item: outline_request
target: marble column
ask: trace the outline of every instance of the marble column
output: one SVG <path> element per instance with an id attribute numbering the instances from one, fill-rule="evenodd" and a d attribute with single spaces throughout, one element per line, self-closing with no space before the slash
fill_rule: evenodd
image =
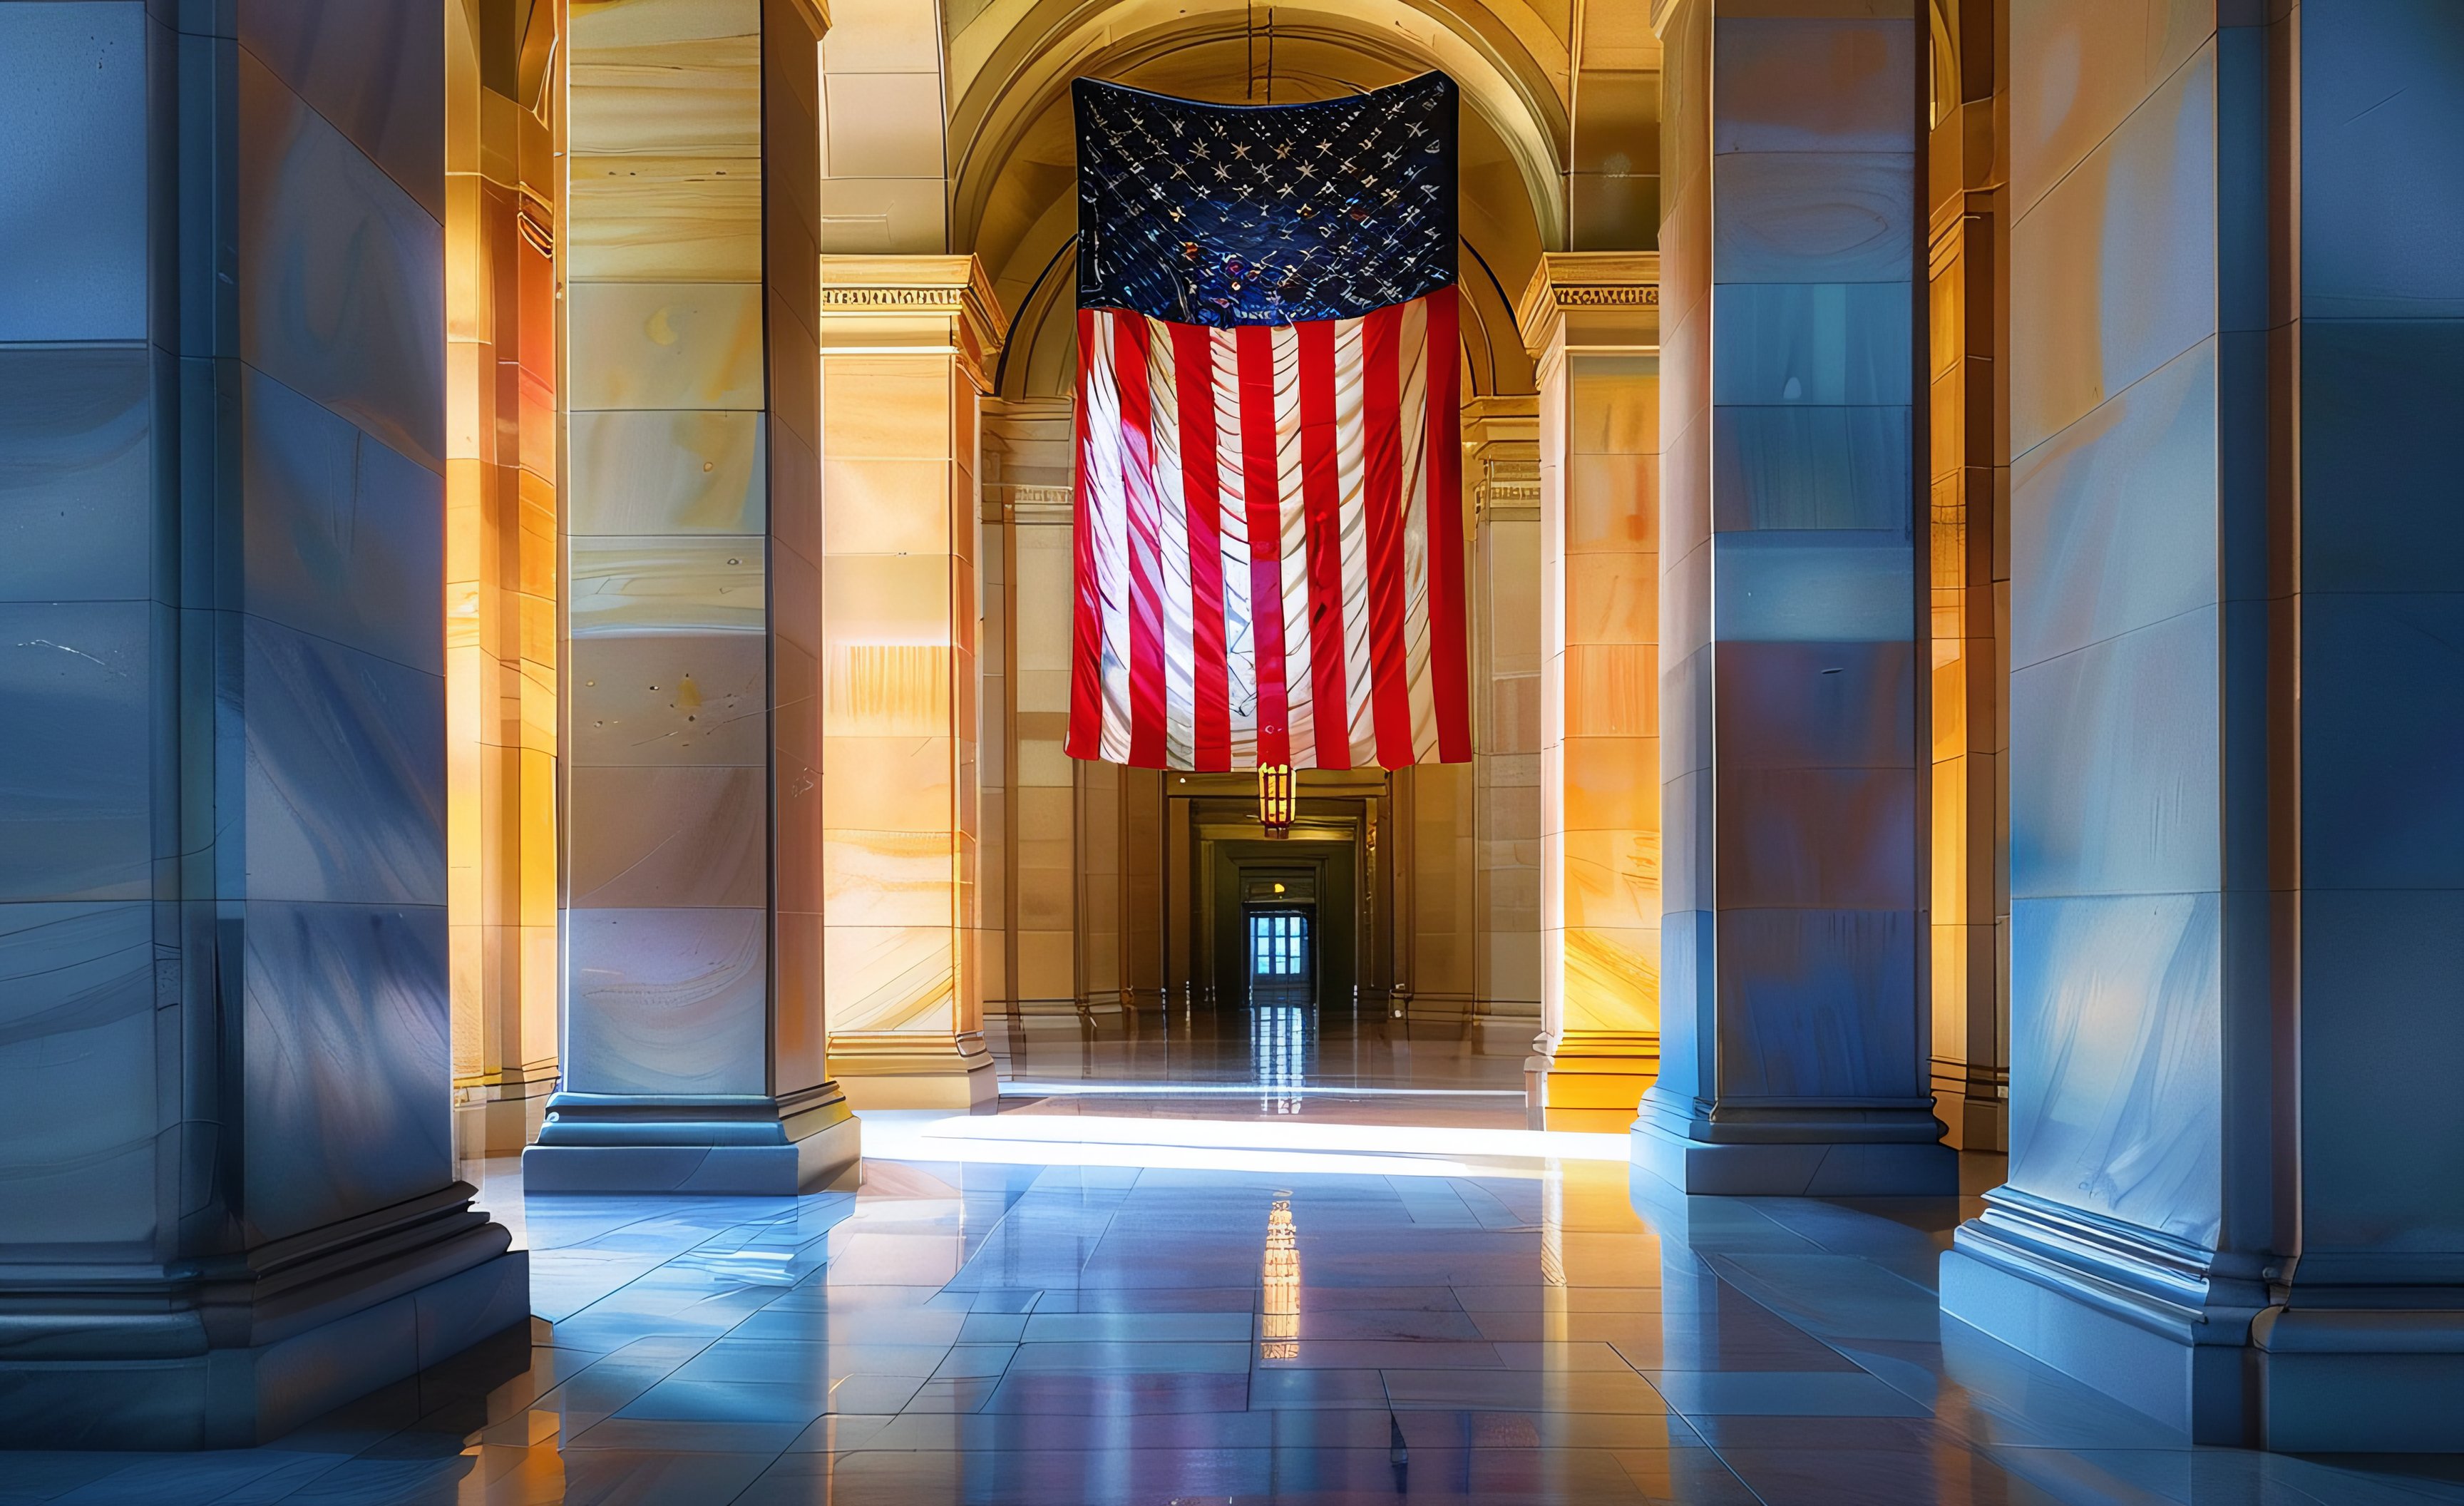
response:
<path id="1" fill-rule="evenodd" d="M 2447 4 L 2309 0 L 2264 14 L 2230 5 L 2174 7 L 2166 28 L 2117 32 L 2065 10 L 2013 16 L 2012 1145 L 2009 1177 L 1943 1261 L 1947 1351 L 1969 1325 L 2120 1397 L 2197 1440 L 2311 1451 L 2464 1449 L 2464 1020 L 2456 980 L 2464 970 L 2464 519 L 2455 506 L 2453 394 L 2464 378 L 2464 15 Z"/>
<path id="2" fill-rule="evenodd" d="M 1526 1068 L 1528 1099 L 1536 1117 L 1552 1128 L 1623 1130 L 1655 1070 L 1660 1035 L 1660 807 L 1657 695 L 1660 406 L 1658 256 L 1650 252 L 1546 254 L 1517 311 L 1538 374 L 1541 617 L 1541 1031 Z"/>
<path id="3" fill-rule="evenodd" d="M 0 10 L 0 1447 L 188 1449 L 253 1445 L 496 1335 L 527 1356 L 527 1261 L 455 1178 L 451 1141 L 443 664 L 445 404 L 443 22 L 434 4 L 373 0 L 340 11 L 80 0 Z"/>
<path id="4" fill-rule="evenodd" d="M 819 16 L 801 0 L 578 0 L 569 6 L 565 290 L 567 739 L 563 1084 L 524 1163 L 529 1190 L 786 1194 L 829 1181 L 856 1158 L 858 1130 L 825 1061 L 821 895 L 822 766 L 817 717 L 821 628 L 817 286 Z"/>
<path id="5" fill-rule="evenodd" d="M 1636 1165 L 1689 1193 L 1849 1195 L 1951 1191 L 1957 1171 L 1929 1096 L 1923 760 L 1914 383 L 1921 357 L 1918 171 L 1923 28 L 1913 7 L 1684 0 L 1665 20 L 1661 257 L 1666 482 L 1661 512 L 1664 855 L 1661 1072 L 1634 1125 Z"/>
<path id="6" fill-rule="evenodd" d="M 445 6 L 447 324 L 446 636 L 449 905 L 457 1154 L 467 1157 L 517 1153 L 537 1134 L 557 1077 L 559 943 L 557 831 L 559 496 L 557 450 L 555 241 L 562 159 L 557 148 L 561 73 L 555 66 L 559 7 L 479 0 Z"/>
<path id="7" fill-rule="evenodd" d="M 998 1095 L 996 1066 L 982 1040 L 977 789 L 979 508 L 978 412 L 1001 323 L 989 283 L 972 255 L 847 255 L 821 258 L 824 842 L 830 1065 L 860 1107 L 989 1108 Z"/>
<path id="8" fill-rule="evenodd" d="M 1536 398 L 1527 396 L 1472 398 L 1464 409 L 1465 479 L 1473 494 L 1469 606 L 1475 719 L 1472 983 L 1477 1037 L 1486 1052 L 1500 1053 L 1524 1047 L 1540 1026 L 1540 523 Z"/>

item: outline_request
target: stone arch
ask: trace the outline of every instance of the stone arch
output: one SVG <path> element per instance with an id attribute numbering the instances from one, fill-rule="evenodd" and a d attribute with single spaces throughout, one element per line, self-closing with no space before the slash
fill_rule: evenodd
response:
<path id="1" fill-rule="evenodd" d="M 1067 391 L 1075 335 L 1067 312 L 1067 247 L 1075 227 L 1067 83 L 1086 73 L 1194 98 L 1262 98 L 1267 50 L 1262 34 L 1255 53 L 1240 0 L 1102 7 L 1056 3 L 988 7 L 950 38 L 952 245 L 981 256 L 1011 325 L 999 381 L 1003 396 L 1051 395 Z M 1514 6 L 1447 22 L 1397 0 L 1375 0 L 1336 12 L 1273 7 L 1276 100 L 1330 98 L 1442 67 L 1465 88 L 1463 198 L 1466 393 L 1530 392 L 1531 366 L 1513 323 L 1512 301 L 1542 251 L 1563 245 L 1566 113 L 1553 79 L 1563 79 L 1563 43 L 1538 25 L 1519 31 L 1498 19 Z"/>

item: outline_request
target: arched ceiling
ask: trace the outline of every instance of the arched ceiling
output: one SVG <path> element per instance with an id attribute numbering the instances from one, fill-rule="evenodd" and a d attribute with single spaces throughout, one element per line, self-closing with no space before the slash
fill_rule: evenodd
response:
<path id="1" fill-rule="evenodd" d="M 1156 92 L 1222 102 L 1265 101 L 1270 55 L 1273 103 L 1334 98 L 1441 67 L 1463 87 L 1461 212 L 1467 372 L 1474 393 L 1530 391 L 1530 366 L 1512 326 L 1511 307 L 1543 249 L 1564 245 L 1568 0 L 1549 13 L 1517 0 L 1446 7 L 1392 0 L 1340 0 L 1342 11 L 1225 0 L 950 0 L 947 12 L 951 245 L 980 256 L 1013 322 L 1001 388 L 1007 396 L 1067 392 L 1072 376 L 1071 268 L 1065 254 L 1075 229 L 1074 149 L 1068 85 L 1078 76 L 1099 77 Z"/>

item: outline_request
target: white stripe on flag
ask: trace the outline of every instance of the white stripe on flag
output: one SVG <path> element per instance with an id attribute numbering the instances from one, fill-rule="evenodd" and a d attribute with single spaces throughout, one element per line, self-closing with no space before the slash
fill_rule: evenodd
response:
<path id="1" fill-rule="evenodd" d="M 1097 343 L 1088 384 L 1090 411 L 1088 427 L 1091 486 L 1098 527 L 1094 543 L 1102 617 L 1102 757 L 1109 762 L 1127 762 L 1131 745 L 1129 584 L 1129 513 L 1124 470 L 1125 458 L 1113 346 L 1117 314 L 1099 310 L 1093 321 Z"/>
<path id="2" fill-rule="evenodd" d="M 1435 500 L 1427 495 L 1431 472 L 1424 417 L 1429 358 L 1426 302 L 1417 299 L 1403 305 L 1399 321 L 1398 450 L 1401 473 L 1398 501 L 1402 516 L 1401 551 L 1404 573 L 1404 648 L 1414 756 L 1416 760 L 1434 757 L 1438 748 L 1434 687 L 1430 676 L 1429 519 Z"/>
<path id="3" fill-rule="evenodd" d="M 1181 468 L 1176 347 L 1168 328 L 1151 324 L 1149 346 L 1150 426 L 1154 443 L 1160 558 L 1159 583 L 1161 641 L 1164 660 L 1166 756 L 1173 767 L 1188 768 L 1195 764 L 1195 617 L 1185 480 Z"/>
<path id="4" fill-rule="evenodd" d="M 1343 709 L 1343 724 L 1347 726 L 1353 767 L 1375 764 L 1374 708 L 1375 669 L 1371 644 L 1371 611 L 1366 514 L 1364 320 L 1347 319 L 1335 321 L 1333 346 L 1342 587 L 1341 616 L 1345 651 L 1347 707 Z"/>

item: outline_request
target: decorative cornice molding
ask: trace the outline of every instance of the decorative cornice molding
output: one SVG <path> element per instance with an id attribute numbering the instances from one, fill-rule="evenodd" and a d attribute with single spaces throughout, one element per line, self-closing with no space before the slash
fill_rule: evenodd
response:
<path id="1" fill-rule="evenodd" d="M 1069 485 L 989 482 L 981 486 L 983 520 L 990 522 L 1005 521 L 1022 524 L 1068 524 L 1074 522 L 1074 495 Z"/>
<path id="2" fill-rule="evenodd" d="M 1591 252 L 1587 253 L 1544 253 L 1516 308 L 1516 319 L 1524 343 L 1535 358 L 1550 344 L 1569 311 L 1648 310 L 1656 321 L 1660 294 L 1660 254 L 1656 252 Z"/>
<path id="3" fill-rule="evenodd" d="M 825 0 L 788 0 L 789 4 L 803 14 L 807 24 L 811 26 L 817 38 L 825 35 L 830 28 L 830 17 Z"/>
<path id="4" fill-rule="evenodd" d="M 946 255 L 823 255 L 820 259 L 820 308 L 825 321 L 845 316 L 939 315 L 963 319 L 975 348 L 988 356 L 999 351 L 1006 322 L 991 279 L 978 257 L 970 254 Z"/>

